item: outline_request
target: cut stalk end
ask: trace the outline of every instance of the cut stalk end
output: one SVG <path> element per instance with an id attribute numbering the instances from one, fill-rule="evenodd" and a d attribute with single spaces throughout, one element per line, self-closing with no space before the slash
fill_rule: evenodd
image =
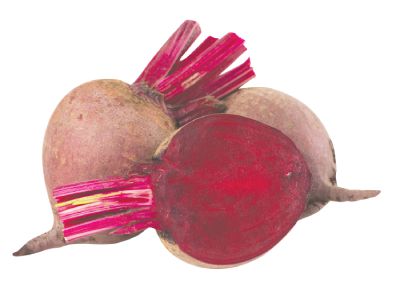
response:
<path id="1" fill-rule="evenodd" d="M 151 183 L 150 176 L 144 176 L 134 175 L 126 179 L 120 178 L 116 178 L 105 180 L 96 180 L 58 187 L 53 192 L 53 196 L 57 203 L 55 207 L 63 226 L 63 233 L 65 241 L 69 243 L 85 237 L 104 232 L 111 234 L 131 234 L 136 233 L 150 227 L 156 228 L 153 194 L 151 187 Z"/>
<path id="2" fill-rule="evenodd" d="M 181 125 L 195 118 L 208 114 L 221 112 L 223 105 L 214 105 L 216 101 L 237 89 L 256 75 L 250 65 L 249 59 L 241 65 L 228 72 L 222 74 L 246 49 L 244 45 L 244 40 L 232 32 L 219 39 L 209 36 L 186 58 L 182 60 L 180 59 L 200 33 L 200 28 L 196 22 L 190 21 L 185 21 L 157 53 L 133 85 L 134 89 L 151 90 L 145 94 L 156 94 L 159 102 L 160 94 L 170 114 Z"/>

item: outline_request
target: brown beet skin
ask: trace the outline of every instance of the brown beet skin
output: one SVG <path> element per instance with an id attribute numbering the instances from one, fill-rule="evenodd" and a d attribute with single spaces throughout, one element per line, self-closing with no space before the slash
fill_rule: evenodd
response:
<path id="1" fill-rule="evenodd" d="M 136 96 L 128 84 L 118 80 L 96 80 L 84 84 L 74 89 L 64 97 L 55 110 L 49 122 L 44 140 L 43 153 L 43 166 L 46 185 L 54 216 L 54 225 L 51 231 L 32 240 L 19 250 L 15 255 L 23 255 L 37 252 L 50 248 L 65 245 L 61 230 L 61 224 L 54 210 L 54 201 L 52 195 L 52 189 L 57 186 L 94 179 L 100 179 L 115 176 L 123 176 L 130 172 L 134 163 L 149 161 L 160 143 L 170 135 L 175 129 L 175 123 L 158 105 L 151 101 Z M 133 236 L 122 236 L 99 234 L 79 241 L 79 243 L 89 243 L 98 244 L 113 243 L 125 240 Z"/>
<path id="2" fill-rule="evenodd" d="M 303 155 L 306 161 L 312 175 L 312 185 L 309 195 L 307 207 L 303 214 L 303 217 L 313 214 L 321 209 L 329 200 L 338 201 L 352 201 L 376 196 L 380 192 L 373 190 L 350 190 L 342 188 L 336 186 L 336 166 L 335 155 L 333 145 L 326 130 L 321 122 L 315 114 L 304 104 L 292 97 L 279 91 L 268 88 L 246 88 L 241 89 L 227 97 L 224 102 L 227 107 L 226 113 L 244 116 L 261 122 L 279 130 L 289 137 L 295 144 Z"/>

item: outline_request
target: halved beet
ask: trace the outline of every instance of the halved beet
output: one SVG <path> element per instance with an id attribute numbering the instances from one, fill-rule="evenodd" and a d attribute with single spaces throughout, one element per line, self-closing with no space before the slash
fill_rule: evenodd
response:
<path id="1" fill-rule="evenodd" d="M 281 240 L 295 224 L 304 210 L 310 185 L 310 174 L 303 157 L 291 140 L 277 130 L 251 119 L 227 114 L 216 114 L 194 120 L 180 129 L 166 142 L 159 149 L 152 164 L 144 164 L 136 168 L 136 173 L 124 178 L 92 181 L 60 187 L 53 192 L 57 203 L 56 208 L 64 227 L 63 232 L 66 243 L 73 243 L 99 232 L 115 235 L 133 234 L 149 227 L 156 228 L 164 240 L 188 257 L 205 265 L 227 266 L 246 262 L 266 252 Z"/>

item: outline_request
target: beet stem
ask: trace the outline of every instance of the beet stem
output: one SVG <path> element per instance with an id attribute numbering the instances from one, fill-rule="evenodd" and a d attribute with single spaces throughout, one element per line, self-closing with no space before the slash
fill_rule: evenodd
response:
<path id="1" fill-rule="evenodd" d="M 243 46 L 244 40 L 233 33 L 229 33 L 217 41 L 209 48 L 205 51 L 191 64 L 178 70 L 158 83 L 154 88 L 164 95 L 166 102 L 175 102 L 184 95 L 189 99 L 194 98 L 190 93 L 191 89 L 204 87 L 205 79 L 212 80 L 228 67 L 231 63 L 243 53 L 247 49 Z"/>
<path id="2" fill-rule="evenodd" d="M 256 75 L 250 65 L 249 59 L 239 66 L 221 75 L 246 49 L 244 45 L 244 40 L 232 32 L 219 39 L 209 36 L 190 54 L 185 59 L 180 60 L 182 56 L 188 49 L 200 33 L 200 26 L 195 21 L 185 21 L 169 39 L 153 58 L 139 77 L 132 85 L 132 89 L 136 92 L 160 105 L 166 113 L 175 119 L 180 126 L 196 118 L 209 114 L 223 112 L 225 108 L 224 104 L 218 102 L 218 100 L 239 88 Z"/>
<path id="3" fill-rule="evenodd" d="M 207 89 L 210 94 L 211 95 L 216 98 L 221 98 L 227 95 L 237 89 L 251 79 L 255 77 L 255 74 L 253 70 L 250 65 L 250 59 L 247 59 L 244 63 L 233 69 L 232 70 L 221 75 L 213 82 L 207 86 Z"/>
<path id="4" fill-rule="evenodd" d="M 237 89 L 256 75 L 250 65 L 250 59 L 247 59 L 244 63 L 233 69 L 219 76 L 216 80 L 211 82 L 203 88 L 198 90 L 197 99 L 187 102 L 176 110 L 170 110 L 170 114 L 177 120 L 180 126 L 184 125 L 192 120 L 211 113 L 221 113 L 226 110 L 226 106 L 221 101 L 217 100 L 227 95 Z"/>
<path id="5" fill-rule="evenodd" d="M 135 82 L 136 83 L 143 83 L 150 87 L 152 87 L 159 80 L 167 75 L 175 64 L 181 57 L 200 34 L 201 30 L 199 26 L 195 21 L 187 20 L 181 25 L 156 54 Z"/>
<path id="6" fill-rule="evenodd" d="M 150 227 L 158 228 L 158 226 L 155 220 L 154 201 L 151 183 L 150 176 L 145 176 L 133 175 L 127 179 L 121 178 L 116 178 L 83 182 L 75 184 L 58 187 L 53 190 L 53 196 L 56 201 L 56 209 L 60 219 L 63 224 L 63 232 L 64 238 L 67 243 L 102 232 L 109 231 L 113 234 L 126 234 L 140 231 Z"/>
<path id="7" fill-rule="evenodd" d="M 200 55 L 204 53 L 204 51 L 210 48 L 218 39 L 211 36 L 208 36 L 188 57 L 183 60 L 179 61 L 176 63 L 170 73 L 174 73 L 177 69 L 182 69 L 193 63 Z"/>

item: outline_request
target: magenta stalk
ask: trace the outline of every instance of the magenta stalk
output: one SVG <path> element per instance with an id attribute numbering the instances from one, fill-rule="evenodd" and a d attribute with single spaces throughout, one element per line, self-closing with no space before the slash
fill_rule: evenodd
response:
<path id="1" fill-rule="evenodd" d="M 238 67 L 223 73 L 246 49 L 244 45 L 244 40 L 233 33 L 229 33 L 219 39 L 209 36 L 190 54 L 184 60 L 180 60 L 182 56 L 192 44 L 201 32 L 197 23 L 193 21 L 185 21 L 156 54 L 136 81 L 132 85 L 132 89 L 145 94 L 163 106 L 167 113 L 173 117 L 180 126 L 192 120 L 207 114 L 223 112 L 226 108 L 219 100 L 240 87 L 255 76 L 254 72 L 248 59 Z"/>
<path id="2" fill-rule="evenodd" d="M 67 243 L 101 232 L 107 231 L 111 234 L 131 234 L 145 229 L 151 227 L 158 228 L 154 206 L 153 193 L 151 187 L 150 176 L 143 176 L 133 175 L 127 179 L 117 178 L 106 180 L 97 180 L 64 186 L 54 189 L 53 195 L 57 203 L 56 208 L 61 221 L 63 225 L 63 232 L 64 238 Z"/>

